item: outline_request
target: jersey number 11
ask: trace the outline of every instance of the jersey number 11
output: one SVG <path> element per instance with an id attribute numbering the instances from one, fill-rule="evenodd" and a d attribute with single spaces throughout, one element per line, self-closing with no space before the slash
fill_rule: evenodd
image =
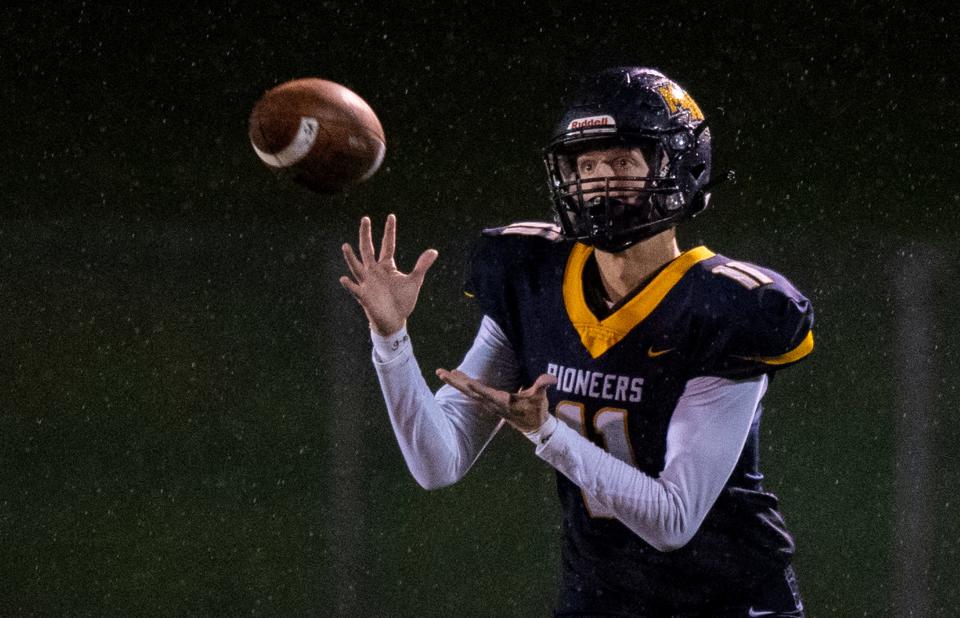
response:
<path id="1" fill-rule="evenodd" d="M 635 467 L 636 465 L 627 430 L 627 410 L 622 408 L 604 407 L 597 411 L 592 420 L 594 432 L 601 438 L 603 449 L 615 457 Z M 587 413 L 584 403 L 568 401 L 560 401 L 555 408 L 557 417 L 585 437 L 587 437 L 586 426 Z M 600 518 L 613 518 L 614 514 L 585 491 L 581 490 L 586 508 L 591 517 Z"/>

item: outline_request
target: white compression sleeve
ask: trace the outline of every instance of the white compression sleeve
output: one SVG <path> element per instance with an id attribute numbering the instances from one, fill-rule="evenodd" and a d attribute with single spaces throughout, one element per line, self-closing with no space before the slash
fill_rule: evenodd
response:
<path id="1" fill-rule="evenodd" d="M 408 468 L 419 484 L 427 489 L 440 488 L 454 483 L 464 476 L 502 424 L 501 419 L 483 411 L 476 402 L 446 384 L 434 395 L 424 379 L 405 329 L 397 333 L 384 338 L 372 333 L 374 345 L 373 360 L 394 431 Z M 458 368 L 466 374 L 492 387 L 513 393 L 519 386 L 519 365 L 512 348 L 503 332 L 491 318 L 484 316 L 474 342 Z"/>
<path id="2" fill-rule="evenodd" d="M 557 423 L 552 435 L 537 448 L 537 454 L 614 514 L 617 519 L 658 550 L 669 551 L 683 546 L 693 537 L 729 478 L 739 458 L 761 399 L 767 388 L 767 377 L 763 375 L 752 379 L 737 381 L 715 377 L 699 377 L 688 381 L 669 424 L 664 468 L 658 479 L 651 477 L 606 452 L 562 422 Z"/>

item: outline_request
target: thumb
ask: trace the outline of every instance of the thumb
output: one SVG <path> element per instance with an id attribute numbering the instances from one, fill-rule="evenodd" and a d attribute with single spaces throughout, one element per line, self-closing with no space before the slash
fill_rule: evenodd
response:
<path id="1" fill-rule="evenodd" d="M 428 249 L 421 254 L 411 272 L 411 275 L 421 281 L 423 280 L 429 268 L 431 267 L 438 257 L 438 252 L 434 249 Z"/>
<path id="2" fill-rule="evenodd" d="M 548 373 L 544 373 L 539 376 L 529 390 L 534 394 L 540 396 L 544 394 L 549 387 L 556 384 L 557 380 L 556 376 Z"/>

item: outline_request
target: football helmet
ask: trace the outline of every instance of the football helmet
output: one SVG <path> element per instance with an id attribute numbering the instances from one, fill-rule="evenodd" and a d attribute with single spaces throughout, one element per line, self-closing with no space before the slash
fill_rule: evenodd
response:
<path id="1" fill-rule="evenodd" d="M 566 238 L 575 239 L 609 252 L 618 252 L 673 226 L 703 210 L 709 201 L 711 166 L 710 133 L 700 108 L 680 86 L 657 70 L 641 67 L 619 67 L 604 70 L 586 80 L 561 117 L 544 155 L 555 214 Z M 617 146 L 638 147 L 650 170 L 646 176 L 611 176 L 582 178 L 577 165 L 577 155 L 589 150 L 600 150 Z"/>

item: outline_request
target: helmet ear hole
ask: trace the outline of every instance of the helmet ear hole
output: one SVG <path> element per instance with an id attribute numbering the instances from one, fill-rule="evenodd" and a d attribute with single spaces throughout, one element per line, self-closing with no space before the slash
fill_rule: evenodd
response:
<path id="1" fill-rule="evenodd" d="M 693 166 L 690 171 L 691 176 L 696 180 L 702 175 L 706 168 L 704 164 L 700 163 Z"/>

